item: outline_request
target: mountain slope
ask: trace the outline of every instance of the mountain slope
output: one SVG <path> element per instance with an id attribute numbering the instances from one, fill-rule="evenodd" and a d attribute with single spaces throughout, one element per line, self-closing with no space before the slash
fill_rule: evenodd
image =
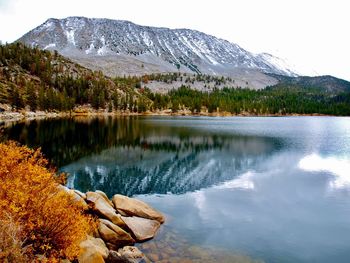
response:
<path id="1" fill-rule="evenodd" d="M 346 92 L 350 92 L 350 82 L 331 76 L 327 75 L 323 76 L 317 76 L 313 77 L 305 76 L 291 77 L 279 75 L 270 74 L 279 81 L 279 85 L 294 85 L 299 86 L 303 88 L 317 88 L 323 91 L 333 93 Z"/>
<path id="2" fill-rule="evenodd" d="M 136 90 L 132 79 L 123 79 L 119 81 L 106 77 L 100 72 L 94 72 L 75 63 L 55 52 L 34 48 L 30 48 L 20 43 L 14 43 L 14 44 L 0 45 L 0 104 L 6 104 L 18 110 L 28 106 L 33 110 L 59 110 L 61 111 L 72 110 L 75 106 L 88 104 L 92 105 L 95 109 L 101 108 L 112 107 L 116 110 L 134 110 L 138 105 L 132 106 L 135 104 L 143 103 L 142 108 L 150 101 Z"/>
<path id="3" fill-rule="evenodd" d="M 132 74 L 137 73 L 172 72 L 176 71 L 202 73 L 218 75 L 239 76 L 243 70 L 253 75 L 257 72 L 280 74 L 290 76 L 296 76 L 294 72 L 287 67 L 281 67 L 280 63 L 275 63 L 265 55 L 255 55 L 245 50 L 236 44 L 194 30 L 184 29 L 172 29 L 142 26 L 126 21 L 103 19 L 92 19 L 81 17 L 70 17 L 65 19 L 51 19 L 21 37 L 19 41 L 32 46 L 38 46 L 43 49 L 56 49 L 61 53 L 80 62 L 84 65 L 99 67 L 107 74 L 112 75 L 123 73 Z"/>

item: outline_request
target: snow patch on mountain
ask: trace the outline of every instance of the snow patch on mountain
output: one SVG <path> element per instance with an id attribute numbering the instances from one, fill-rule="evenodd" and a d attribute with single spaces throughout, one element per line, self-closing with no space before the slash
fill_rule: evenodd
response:
<path id="1" fill-rule="evenodd" d="M 286 72 L 290 73 L 286 75 L 289 75 L 294 76 L 298 75 L 297 71 L 292 67 L 290 63 L 289 63 L 284 59 L 276 57 L 268 53 L 261 53 L 256 55 L 256 57 L 258 57 L 266 61 L 266 63 L 272 66 L 276 67 L 285 72 Z"/>
<path id="2" fill-rule="evenodd" d="M 65 35 L 66 33 L 68 43 L 70 43 L 74 46 L 76 45 L 74 37 L 74 30 L 69 30 L 71 31 L 66 30 L 68 31 L 65 31 Z"/>
<path id="3" fill-rule="evenodd" d="M 53 43 L 46 45 L 43 49 L 43 50 L 55 48 L 56 46 L 56 44 L 54 43 Z"/>

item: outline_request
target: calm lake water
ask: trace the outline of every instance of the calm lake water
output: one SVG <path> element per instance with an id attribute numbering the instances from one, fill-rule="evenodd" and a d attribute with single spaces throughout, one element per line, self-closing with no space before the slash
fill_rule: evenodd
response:
<path id="1" fill-rule="evenodd" d="M 71 119 L 35 121 L 7 126 L 2 132 L 5 139 L 14 139 L 33 147 L 41 146 L 44 153 L 60 170 L 71 174 L 67 185 L 83 191 L 101 189 L 111 196 L 117 192 L 144 200 L 166 214 L 167 220 L 156 239 L 140 245 L 153 260 L 172 257 L 180 261 L 185 258 L 198 262 L 248 262 L 252 261 L 277 262 L 349 262 L 350 258 L 350 118 L 325 117 L 245 118 L 165 117 L 127 117 L 123 118 Z"/>

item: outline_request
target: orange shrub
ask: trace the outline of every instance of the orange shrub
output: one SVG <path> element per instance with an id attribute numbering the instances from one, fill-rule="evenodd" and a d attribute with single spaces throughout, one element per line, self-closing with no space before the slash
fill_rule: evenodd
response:
<path id="1" fill-rule="evenodd" d="M 35 151 L 23 146 L 22 147 L 13 142 L 4 144 L 0 144 L 0 208 L 1 213 L 8 213 L 17 222 L 21 225 L 21 237 L 24 241 L 23 245 L 29 248 L 27 253 L 31 256 L 38 254 L 43 254 L 53 263 L 56 259 L 63 258 L 73 259 L 79 254 L 79 244 L 90 230 L 91 218 L 85 215 L 82 207 L 75 201 L 73 196 L 61 189 L 55 179 L 54 172 L 47 168 L 47 160 L 45 160 L 39 150 Z"/>

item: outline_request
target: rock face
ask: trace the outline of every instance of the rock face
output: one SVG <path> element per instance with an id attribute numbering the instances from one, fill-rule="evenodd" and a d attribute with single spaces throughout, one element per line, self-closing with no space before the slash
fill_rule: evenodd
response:
<path id="1" fill-rule="evenodd" d="M 159 212 L 144 202 L 139 200 L 120 195 L 119 196 L 118 194 L 113 196 L 112 200 L 114 205 L 118 211 L 122 214 L 128 215 L 131 216 L 135 216 L 149 219 L 156 220 L 160 223 L 163 223 L 165 220 L 163 215 Z"/>
<path id="2" fill-rule="evenodd" d="M 130 230 L 131 230 L 137 241 L 142 242 L 150 239 L 154 237 L 158 230 L 161 224 L 157 221 L 139 217 L 122 217 L 124 221 L 127 225 Z"/>
<path id="3" fill-rule="evenodd" d="M 81 252 L 79 257 L 78 258 L 79 263 L 101 263 L 105 262 L 104 259 L 108 258 L 109 252 L 109 251 L 105 244 L 103 240 L 99 238 L 94 238 L 89 236 L 86 240 L 79 244 L 82 252 Z"/>
<path id="4" fill-rule="evenodd" d="M 92 202 L 92 209 L 99 215 L 109 220 L 114 223 L 114 224 L 123 228 L 127 227 L 121 218 L 120 215 L 117 214 L 115 209 L 112 207 L 111 203 L 106 200 L 101 194 L 93 192 L 88 192 L 86 193 L 87 197 L 87 202 L 91 204 Z"/>

